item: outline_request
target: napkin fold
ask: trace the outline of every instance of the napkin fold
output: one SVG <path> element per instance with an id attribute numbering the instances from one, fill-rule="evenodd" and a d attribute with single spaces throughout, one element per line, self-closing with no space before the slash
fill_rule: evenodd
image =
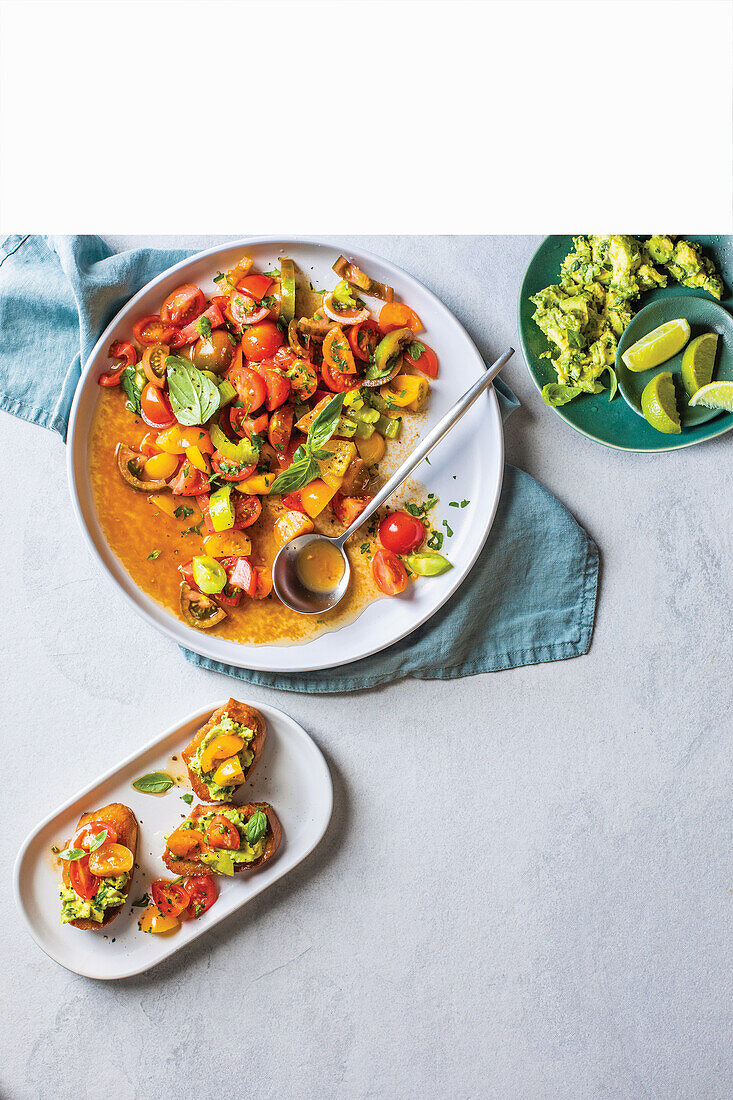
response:
<path id="1" fill-rule="evenodd" d="M 335 669 L 289 675 L 234 668 L 183 650 L 190 662 L 249 682 L 285 690 L 311 692 L 341 692 L 377 686 L 407 676 L 425 679 L 446 679 L 583 655 L 590 646 L 595 611 L 599 559 L 597 547 L 564 507 L 527 473 L 507 464 L 497 515 L 486 544 L 473 569 L 453 597 L 421 627 L 400 642 L 375 655 Z M 82 368 L 102 331 L 129 298 L 162 271 L 192 254 L 193 250 L 140 248 L 114 254 L 99 236 L 10 235 L 0 245 L 0 409 L 56 432 L 65 440 L 72 401 Z M 504 381 L 494 383 L 504 418 L 519 404 Z"/>

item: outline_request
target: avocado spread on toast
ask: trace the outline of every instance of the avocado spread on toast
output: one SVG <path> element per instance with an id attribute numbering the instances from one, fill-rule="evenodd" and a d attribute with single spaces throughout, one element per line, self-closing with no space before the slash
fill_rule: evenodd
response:
<path id="1" fill-rule="evenodd" d="M 125 891 L 129 878 L 128 872 L 115 877 L 102 878 L 96 894 L 91 900 L 85 900 L 78 896 L 73 888 L 62 885 L 60 889 L 61 907 L 60 923 L 65 924 L 77 919 L 91 919 L 101 924 L 108 910 L 122 905 L 126 901 Z"/>
<path id="2" fill-rule="evenodd" d="M 235 786 L 221 786 L 214 778 L 216 766 L 207 772 L 203 771 L 201 761 L 203 752 L 211 742 L 224 735 L 235 735 L 240 737 L 245 741 L 245 745 L 238 754 L 242 769 L 246 770 L 251 764 L 254 758 L 253 751 L 249 747 L 257 732 L 234 721 L 229 715 L 225 714 L 219 723 L 209 730 L 199 746 L 196 753 L 190 761 L 189 767 L 201 780 L 207 788 L 212 798 L 221 801 L 227 800 L 235 790 Z"/>

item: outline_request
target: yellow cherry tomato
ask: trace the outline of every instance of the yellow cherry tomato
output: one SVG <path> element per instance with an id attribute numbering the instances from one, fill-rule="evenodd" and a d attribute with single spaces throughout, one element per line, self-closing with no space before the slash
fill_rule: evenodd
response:
<path id="1" fill-rule="evenodd" d="M 147 458 L 144 466 L 146 475 L 153 480 L 164 480 L 172 476 L 176 471 L 178 467 L 178 460 L 176 455 L 169 453 L 163 452 Z"/>
<path id="2" fill-rule="evenodd" d="M 88 862 L 89 870 L 92 874 L 102 877 L 120 875 L 131 870 L 133 865 L 133 852 L 125 846 L 117 843 L 108 843 L 90 853 Z"/>
<path id="3" fill-rule="evenodd" d="M 138 925 L 142 932 L 158 934 L 172 931 L 180 928 L 180 922 L 176 917 L 168 916 L 164 916 L 156 905 L 150 905 L 143 914 Z"/>

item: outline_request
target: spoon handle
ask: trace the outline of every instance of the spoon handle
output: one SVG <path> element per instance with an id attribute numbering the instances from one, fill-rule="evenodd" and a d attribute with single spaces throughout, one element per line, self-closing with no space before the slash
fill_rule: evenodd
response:
<path id="1" fill-rule="evenodd" d="M 425 438 L 419 444 L 407 459 L 390 478 L 358 517 L 336 541 L 342 547 L 346 540 L 368 520 L 396 490 L 420 463 L 427 456 L 491 383 L 514 353 L 511 347 L 496 360 L 468 391 L 464 394 Z"/>

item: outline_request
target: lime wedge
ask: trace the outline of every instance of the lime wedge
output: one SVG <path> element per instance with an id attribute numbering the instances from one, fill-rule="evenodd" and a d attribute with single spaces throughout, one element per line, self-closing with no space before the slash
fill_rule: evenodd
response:
<path id="1" fill-rule="evenodd" d="M 654 377 L 644 388 L 641 399 L 642 411 L 648 423 L 658 431 L 669 434 L 681 434 L 680 418 L 676 404 L 676 396 L 671 371 L 664 371 Z"/>
<path id="2" fill-rule="evenodd" d="M 702 387 L 711 382 L 715 363 L 718 341 L 718 335 L 714 333 L 704 333 L 691 341 L 685 349 L 682 359 L 681 368 L 681 375 L 684 386 L 690 398 Z"/>
<path id="3" fill-rule="evenodd" d="M 685 345 L 690 337 L 690 326 L 686 319 L 678 318 L 661 325 L 632 345 L 622 356 L 623 361 L 630 371 L 639 372 L 656 367 L 676 355 Z"/>
<path id="4" fill-rule="evenodd" d="M 721 380 L 702 386 L 689 401 L 689 406 L 696 406 L 700 405 L 710 408 L 733 412 L 733 381 Z"/>

